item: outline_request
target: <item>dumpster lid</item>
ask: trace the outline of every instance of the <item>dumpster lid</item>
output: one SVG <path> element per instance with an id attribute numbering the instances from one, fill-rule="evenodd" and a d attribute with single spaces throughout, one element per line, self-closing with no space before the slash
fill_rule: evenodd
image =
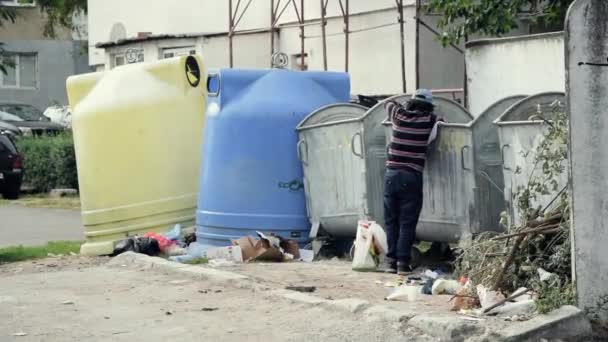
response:
<path id="1" fill-rule="evenodd" d="M 545 92 L 530 96 L 529 96 L 517 102 L 507 109 L 499 118 L 494 121 L 495 124 L 523 123 L 542 122 L 545 120 L 551 120 L 555 109 L 564 108 L 565 104 L 565 93 L 561 92 Z"/>
<path id="2" fill-rule="evenodd" d="M 350 103 L 339 103 L 337 104 L 332 104 L 319 108 L 310 114 L 297 126 L 296 130 L 299 131 L 316 127 L 319 127 L 349 122 L 359 121 L 357 120 L 366 113 L 367 109 L 366 107 L 356 104 Z"/>
<path id="3" fill-rule="evenodd" d="M 435 97 L 433 101 L 435 106 L 435 110 L 434 113 L 440 117 L 442 117 L 450 124 L 466 124 L 474 120 L 473 115 L 465 108 L 457 102 L 441 97 Z M 384 101 L 379 103 L 369 111 L 367 115 L 373 110 L 384 110 L 383 106 L 385 102 L 391 100 L 404 104 L 412 97 L 409 93 L 392 97 Z M 386 125 L 390 123 L 387 117 L 382 123 Z"/>

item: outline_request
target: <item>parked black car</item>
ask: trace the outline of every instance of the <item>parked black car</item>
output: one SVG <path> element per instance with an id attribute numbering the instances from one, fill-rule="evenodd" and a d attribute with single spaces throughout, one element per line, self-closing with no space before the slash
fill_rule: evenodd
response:
<path id="1" fill-rule="evenodd" d="M 49 118 L 43 115 L 43 114 L 40 110 L 33 106 L 24 104 L 0 103 L 0 121 L 4 121 L 19 128 L 24 136 L 36 136 L 44 134 L 56 134 L 61 132 L 65 129 L 61 125 L 51 122 Z"/>
<path id="2" fill-rule="evenodd" d="M 23 174 L 23 160 L 9 134 L 4 133 L 0 133 L 0 193 L 7 199 L 16 199 L 19 197 Z"/>

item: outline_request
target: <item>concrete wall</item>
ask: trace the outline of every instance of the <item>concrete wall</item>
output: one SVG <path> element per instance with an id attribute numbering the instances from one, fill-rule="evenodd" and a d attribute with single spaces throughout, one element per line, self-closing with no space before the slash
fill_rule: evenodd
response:
<path id="1" fill-rule="evenodd" d="M 212 33 L 228 32 L 228 0 L 181 0 L 177 1 L 157 0 L 89 0 L 89 27 L 90 65 L 104 64 L 104 53 L 95 47 L 97 43 L 111 41 L 112 27 L 116 24 L 123 24 L 125 31 L 125 37 L 136 37 L 138 32 L 151 32 L 155 34 Z M 270 0 L 253 0 L 238 26 L 236 30 L 268 29 L 270 25 Z M 395 7 L 395 0 L 350 0 L 350 13 L 354 14 L 381 10 Z M 304 20 L 314 20 L 320 18 L 320 2 L 307 0 L 305 4 Z M 279 24 L 297 21 L 295 11 L 290 4 L 279 20 Z M 329 0 L 327 12 L 328 17 L 341 15 L 340 8 L 337 0 Z M 396 12 L 394 9 L 390 17 L 392 21 L 396 21 Z M 405 0 L 405 4 L 412 5 L 415 0 Z M 240 14 L 247 1 L 241 1 Z M 281 0 L 281 8 L 289 1 Z M 145 16 L 140 10 L 145 7 Z M 234 0 L 234 7 L 239 2 Z"/>
<path id="2" fill-rule="evenodd" d="M 568 73 L 567 93 L 569 98 L 568 104 L 570 116 L 570 178 L 572 197 L 572 215 L 574 272 L 579 306 L 605 326 L 608 321 L 608 305 L 606 301 L 608 294 L 608 236 L 606 232 L 608 225 L 608 178 L 605 173 L 608 168 L 608 136 L 605 129 L 608 125 L 608 117 L 605 112 L 608 107 L 608 65 L 605 60 L 608 55 L 608 2 L 601 0 L 577 0 L 571 7 L 566 24 L 567 59 L 566 64 Z"/>
<path id="3" fill-rule="evenodd" d="M 6 51 L 18 53 L 37 53 L 37 75 L 38 85 L 36 89 L 24 89 L 0 88 L 0 100 L 2 101 L 32 104 L 42 110 L 56 102 L 66 105 L 67 101 L 65 82 L 68 76 L 89 71 L 88 57 L 83 51 L 87 42 L 67 40 L 40 40 L 16 41 L 4 40 Z"/>
<path id="4" fill-rule="evenodd" d="M 402 93 L 400 38 L 399 28 L 397 24 L 396 11 L 393 9 L 350 16 L 350 27 L 353 32 L 350 36 L 349 70 L 351 77 L 352 92 L 372 95 Z M 328 70 L 345 71 L 345 43 L 342 18 L 333 18 L 328 20 L 326 28 L 327 40 Z M 305 50 L 308 55 L 307 61 L 309 70 L 323 70 L 323 52 L 320 25 L 305 27 Z M 280 31 L 280 51 L 291 55 L 300 54 L 299 27 L 282 27 Z M 415 40 L 406 38 L 406 71 L 408 90 L 413 92 L 415 85 Z M 406 19 L 414 16 L 415 11 L 414 7 L 408 7 L 404 10 Z M 414 21 L 408 21 L 405 25 L 405 30 L 412 33 L 415 29 Z M 367 30 L 366 28 L 381 26 L 389 24 L 393 25 Z"/>
<path id="5" fill-rule="evenodd" d="M 471 113 L 475 116 L 480 115 L 484 110 L 497 101 L 511 95 L 532 95 L 538 93 L 550 91 L 565 91 L 564 54 L 564 41 L 562 32 L 518 37 L 474 41 L 467 44 L 466 59 L 469 106 Z"/>

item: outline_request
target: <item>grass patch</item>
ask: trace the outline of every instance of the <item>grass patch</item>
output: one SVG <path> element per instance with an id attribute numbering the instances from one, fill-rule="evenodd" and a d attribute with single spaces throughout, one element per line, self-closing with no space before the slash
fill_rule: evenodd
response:
<path id="1" fill-rule="evenodd" d="M 186 264 L 196 265 L 201 264 L 207 264 L 209 259 L 202 257 L 188 261 L 184 262 Z"/>
<path id="2" fill-rule="evenodd" d="M 58 241 L 54 242 L 50 242 L 44 246 L 27 247 L 21 246 L 14 247 L 0 248 L 0 263 L 5 263 L 22 261 L 36 259 L 46 258 L 49 253 L 56 254 L 68 255 L 71 253 L 79 253 L 80 247 L 83 243 L 79 241 Z"/>
<path id="3" fill-rule="evenodd" d="M 0 200 L 0 205 L 12 204 L 19 205 L 36 208 L 62 209 L 75 210 L 80 210 L 81 206 L 80 199 L 79 197 L 68 197 L 52 198 L 46 195 L 32 195 L 30 196 L 25 196 L 17 200 L 8 201 L 8 200 Z"/>

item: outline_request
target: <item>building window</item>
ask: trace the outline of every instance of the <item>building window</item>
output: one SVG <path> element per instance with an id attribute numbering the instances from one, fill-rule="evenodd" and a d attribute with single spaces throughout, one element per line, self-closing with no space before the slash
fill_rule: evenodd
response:
<path id="1" fill-rule="evenodd" d="M 35 0 L 0 0 L 0 5 L 4 6 L 21 7 L 34 7 L 36 4 Z"/>
<path id="2" fill-rule="evenodd" d="M 34 54 L 11 54 L 3 57 L 3 61 L 6 69 L 6 74 L 0 73 L 0 86 L 6 88 L 16 88 L 35 89 L 37 86 L 37 56 Z"/>
<path id="3" fill-rule="evenodd" d="M 124 65 L 125 63 L 126 65 L 125 59 L 125 55 L 123 54 L 113 54 L 111 58 L 112 58 L 112 68 Z"/>
<path id="4" fill-rule="evenodd" d="M 162 51 L 162 59 L 172 58 L 173 57 L 180 56 L 195 55 L 196 53 L 196 49 L 193 45 L 188 47 L 163 48 Z"/>

